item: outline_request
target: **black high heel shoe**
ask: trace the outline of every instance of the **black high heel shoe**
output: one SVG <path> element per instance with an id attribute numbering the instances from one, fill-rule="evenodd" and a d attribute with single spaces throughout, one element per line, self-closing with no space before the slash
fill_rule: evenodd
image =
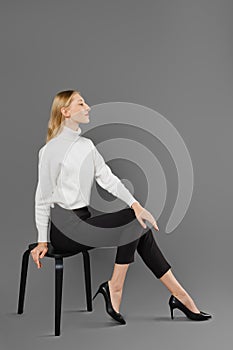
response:
<path id="1" fill-rule="evenodd" d="M 111 301 L 109 288 L 108 281 L 104 282 L 99 286 L 99 288 L 94 296 L 92 300 L 94 300 L 98 293 L 100 293 L 104 295 L 106 306 L 106 312 L 115 320 L 122 324 L 126 324 L 126 322 L 121 314 L 117 312 L 113 309 Z"/>
<path id="2" fill-rule="evenodd" d="M 171 317 L 173 320 L 173 309 L 177 308 L 178 309 L 184 312 L 189 319 L 198 321 L 205 320 L 206 320 L 212 317 L 211 315 L 202 311 L 199 312 L 201 313 L 195 313 L 188 309 L 183 303 L 178 300 L 175 296 L 171 295 L 169 300 L 169 304 L 171 313 Z"/>

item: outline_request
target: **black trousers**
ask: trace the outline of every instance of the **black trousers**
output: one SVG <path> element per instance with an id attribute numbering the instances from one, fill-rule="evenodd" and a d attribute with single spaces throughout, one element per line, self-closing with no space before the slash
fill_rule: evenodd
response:
<path id="1" fill-rule="evenodd" d="M 152 271 L 156 278 L 161 278 L 171 267 L 171 266 L 161 251 L 155 239 L 151 229 L 147 229 L 149 230 L 139 238 L 131 242 L 124 245 L 118 246 L 115 259 L 115 264 L 128 264 L 134 262 L 136 249 L 146 266 Z M 126 223 L 135 218 L 134 210 L 132 208 L 128 208 L 112 213 L 105 213 L 101 215 L 96 215 L 96 213 L 100 214 L 92 208 L 92 212 L 94 210 L 94 213 L 91 217 L 89 206 L 73 210 L 73 212 L 83 220 L 86 220 L 102 227 L 115 227 Z M 90 250 L 96 248 L 82 244 L 68 237 L 63 233 L 61 233 L 55 225 L 51 221 L 50 230 L 50 239 L 51 243 L 56 249 L 60 250 L 81 252 L 83 250 Z"/>

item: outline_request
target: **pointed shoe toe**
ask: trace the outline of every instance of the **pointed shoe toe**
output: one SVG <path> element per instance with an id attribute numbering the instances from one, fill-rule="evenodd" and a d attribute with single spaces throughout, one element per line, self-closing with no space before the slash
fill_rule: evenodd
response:
<path id="1" fill-rule="evenodd" d="M 211 316 L 210 314 L 200 310 L 200 314 L 201 313 L 207 317 L 210 318 L 212 318 L 212 314 Z"/>

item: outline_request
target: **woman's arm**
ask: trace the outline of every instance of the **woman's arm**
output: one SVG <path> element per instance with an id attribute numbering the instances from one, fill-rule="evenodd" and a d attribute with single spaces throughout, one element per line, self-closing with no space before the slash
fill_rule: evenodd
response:
<path id="1" fill-rule="evenodd" d="M 49 241 L 48 236 L 48 230 L 50 214 L 50 208 L 52 201 L 52 196 L 58 170 L 56 164 L 51 162 L 51 153 L 45 144 L 39 151 L 38 160 L 38 181 L 36 190 L 35 195 L 35 211 L 34 213 L 35 217 L 35 221 L 38 232 L 38 236 L 37 243 L 45 243 Z"/>

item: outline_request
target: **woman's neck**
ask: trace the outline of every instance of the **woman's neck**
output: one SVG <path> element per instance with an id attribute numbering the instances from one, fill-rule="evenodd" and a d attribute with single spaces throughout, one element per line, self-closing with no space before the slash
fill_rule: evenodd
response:
<path id="1" fill-rule="evenodd" d="M 76 130 L 73 129 L 64 124 L 61 131 L 58 136 L 59 137 L 71 140 L 71 141 L 75 141 L 75 140 L 79 139 L 80 135 L 82 131 L 80 127 Z"/>

